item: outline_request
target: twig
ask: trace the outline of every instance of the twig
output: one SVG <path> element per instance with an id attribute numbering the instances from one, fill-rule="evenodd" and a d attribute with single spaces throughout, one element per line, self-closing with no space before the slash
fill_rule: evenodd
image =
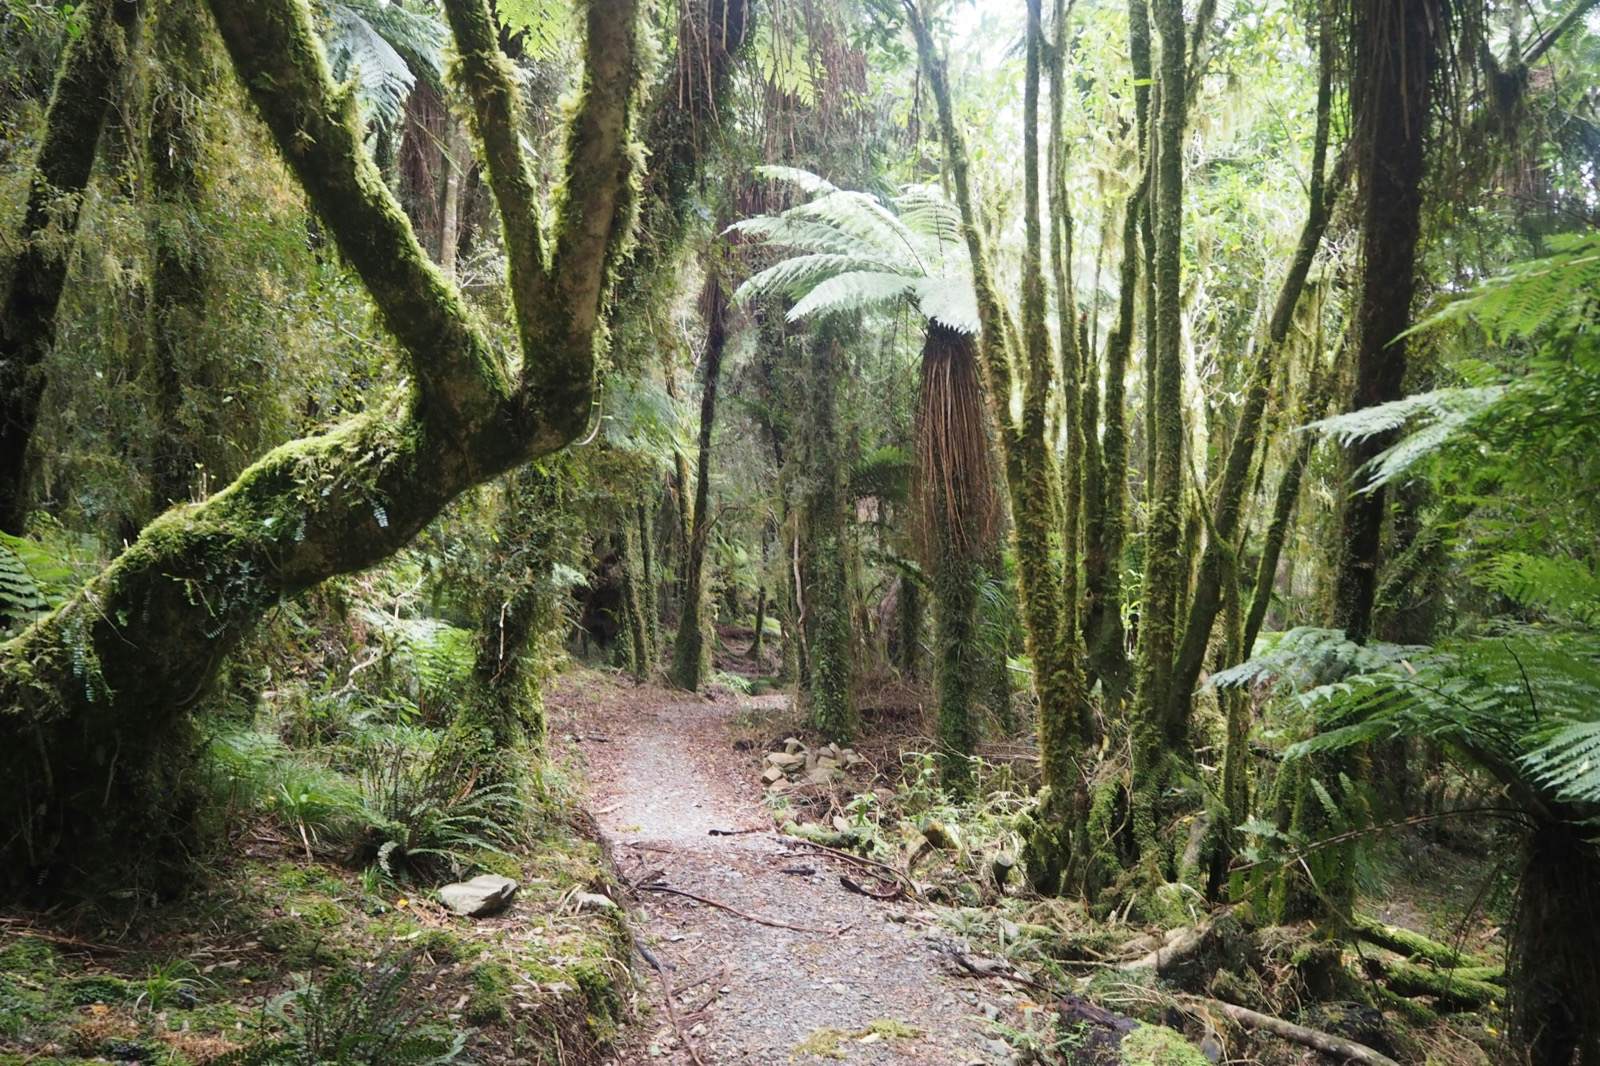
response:
<path id="1" fill-rule="evenodd" d="M 844 875 L 840 875 L 839 880 L 842 886 L 848 891 L 879 901 L 891 901 L 901 899 L 904 895 L 904 887 L 895 882 L 887 893 L 873 892 L 863 885 Z"/>
<path id="2" fill-rule="evenodd" d="M 672 1026 L 680 1042 L 687 1052 L 695 1066 L 706 1066 L 694 1045 L 683 1028 L 677 1016 L 674 1003 L 674 992 L 665 968 L 646 951 L 636 938 L 635 945 L 655 970 L 662 985 L 666 1010 Z"/>
<path id="3" fill-rule="evenodd" d="M 752 828 L 731 829 L 713 828 L 708 831 L 708 836 L 723 837 L 759 833 L 770 831 L 770 827 L 750 827 Z"/>
<path id="4" fill-rule="evenodd" d="M 61 935 L 44 932 L 28 924 L 25 920 L 3 917 L 0 923 L 17 929 L 16 935 L 29 937 L 67 946 L 79 948 L 92 953 L 126 954 L 130 949 L 108 944 L 95 943 Z"/>
<path id="5" fill-rule="evenodd" d="M 724 903 L 683 890 L 660 884 L 638 884 L 640 889 L 671 894 L 690 899 L 728 912 L 749 921 L 766 926 L 800 932 L 830 935 L 840 935 L 852 926 L 848 924 L 835 929 L 828 929 L 790 924 L 750 914 Z"/>
<path id="6" fill-rule="evenodd" d="M 893 879 L 905 885 L 908 895 L 915 897 L 920 896 L 913 881 L 908 877 L 888 864 L 856 855 L 800 837 L 786 835 L 784 839 L 811 847 L 832 855 L 843 860 L 868 869 L 882 869 L 892 875 Z"/>

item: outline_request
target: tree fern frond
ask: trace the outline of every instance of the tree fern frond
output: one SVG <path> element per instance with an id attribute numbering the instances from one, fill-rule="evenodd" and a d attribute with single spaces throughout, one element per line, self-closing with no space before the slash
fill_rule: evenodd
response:
<path id="1" fill-rule="evenodd" d="M 786 215 L 797 218 L 810 218 L 825 222 L 862 242 L 863 250 L 896 264 L 908 272 L 926 273 L 926 267 L 917 251 L 917 236 L 873 197 L 860 192 L 840 190 L 824 195 L 791 209 Z"/>
<path id="2" fill-rule="evenodd" d="M 925 317 L 949 328 L 968 335 L 976 335 L 980 329 L 975 290 L 967 278 L 936 277 L 918 278 L 913 285 L 919 309 Z"/>
<path id="3" fill-rule="evenodd" d="M 880 250 L 863 244 L 858 238 L 828 221 L 800 217 L 791 213 L 777 216 L 758 216 L 736 222 L 727 228 L 723 233 L 738 233 L 758 238 L 769 244 L 791 248 L 810 254 L 834 254 L 856 258 L 869 258 L 877 261 L 880 257 Z"/>
<path id="4" fill-rule="evenodd" d="M 1550 327 L 1575 325 L 1596 315 L 1595 293 L 1600 290 L 1600 237 L 1585 235 L 1561 235 L 1548 240 L 1555 251 L 1549 256 L 1517 264 L 1468 293 L 1449 302 L 1413 327 L 1412 332 L 1430 329 L 1448 322 L 1471 318 L 1501 339 L 1512 336 L 1527 337 Z"/>
<path id="5" fill-rule="evenodd" d="M 857 310 L 881 304 L 904 294 L 911 288 L 911 279 L 900 273 L 857 271 L 830 277 L 811 288 L 787 313 L 788 321 L 798 321 L 810 316 L 842 311 Z"/>
<path id="6" fill-rule="evenodd" d="M 799 168 L 777 165 L 762 165 L 754 168 L 754 173 L 764 178 L 789 184 L 809 195 L 825 194 L 839 191 L 838 187 L 813 172 Z"/>
<path id="7" fill-rule="evenodd" d="M 1600 625 L 1600 579 L 1589 566 L 1575 559 L 1532 555 L 1521 552 L 1505 552 L 1491 560 L 1485 571 L 1484 585 L 1522 605 L 1544 611 L 1560 620 L 1568 620 L 1589 626 Z"/>
<path id="8" fill-rule="evenodd" d="M 813 253 L 784 259 L 747 279 L 735 292 L 735 300 L 740 301 L 774 295 L 798 296 L 832 278 L 858 273 L 885 273 L 885 264 L 872 259 L 833 253 Z M 902 277 L 902 288 L 912 284 L 915 279 Z"/>

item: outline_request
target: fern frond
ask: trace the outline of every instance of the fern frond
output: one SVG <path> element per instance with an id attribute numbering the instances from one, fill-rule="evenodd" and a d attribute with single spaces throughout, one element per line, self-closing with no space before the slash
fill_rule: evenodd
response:
<path id="1" fill-rule="evenodd" d="M 784 259 L 748 278 L 735 292 L 735 300 L 742 301 L 774 295 L 798 296 L 833 278 L 860 272 L 884 273 L 884 264 L 876 260 L 854 256 L 828 253 L 813 253 Z M 917 279 L 901 277 L 901 289 L 910 285 Z"/>
<path id="2" fill-rule="evenodd" d="M 754 168 L 754 173 L 763 178 L 792 185 L 807 195 L 825 194 L 839 191 L 837 186 L 816 174 L 800 168 L 778 165 L 762 165 Z"/>
<path id="3" fill-rule="evenodd" d="M 1450 302 L 1414 326 L 1411 332 L 1426 330 L 1471 317 L 1500 340 L 1513 336 L 1527 337 L 1551 327 L 1570 327 L 1593 318 L 1596 310 L 1594 294 L 1600 290 L 1600 237 L 1584 235 L 1562 235 L 1548 239 L 1554 254 L 1511 266 L 1505 272 Z"/>
<path id="4" fill-rule="evenodd" d="M 791 307 L 787 315 L 788 321 L 799 321 L 811 316 L 842 311 L 857 310 L 882 304 L 905 294 L 911 287 L 911 280 L 899 273 L 858 271 L 830 277 L 813 287 Z"/>

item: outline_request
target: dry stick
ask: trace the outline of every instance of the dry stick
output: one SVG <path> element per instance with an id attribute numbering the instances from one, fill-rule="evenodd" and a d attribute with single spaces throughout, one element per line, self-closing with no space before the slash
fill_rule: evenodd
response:
<path id="1" fill-rule="evenodd" d="M 1399 1066 L 1396 1061 L 1365 1045 L 1218 1000 L 1196 996 L 1185 996 L 1184 999 L 1208 1009 L 1217 1011 L 1245 1028 L 1264 1031 L 1290 1041 L 1362 1066 Z"/>
<path id="2" fill-rule="evenodd" d="M 665 1003 L 670 1022 L 681 1044 L 686 1050 L 695 1066 L 706 1066 L 695 1047 L 682 1027 L 677 1016 L 674 1004 L 674 993 L 666 969 L 651 956 L 644 952 L 642 945 L 637 945 L 656 971 L 662 984 Z"/>
<path id="3" fill-rule="evenodd" d="M 784 836 L 786 840 L 806 845 L 862 867 L 882 869 L 891 874 L 893 878 L 906 885 L 909 896 L 920 897 L 915 884 L 909 877 L 885 863 L 862 857 L 800 837 Z"/>
<path id="4" fill-rule="evenodd" d="M 646 890 L 667 893 L 690 899 L 728 912 L 749 921 L 770 927 L 800 932 L 830 935 L 840 935 L 852 926 L 847 924 L 836 929 L 827 929 L 789 924 L 747 913 L 722 902 L 682 890 L 659 884 L 642 884 L 635 887 Z"/>

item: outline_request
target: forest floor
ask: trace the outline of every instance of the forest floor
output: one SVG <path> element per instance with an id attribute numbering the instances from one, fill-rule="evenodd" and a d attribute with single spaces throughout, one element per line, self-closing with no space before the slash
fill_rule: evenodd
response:
<path id="1" fill-rule="evenodd" d="M 640 979 L 651 981 L 652 1012 L 619 1049 L 617 1063 L 736 1063 L 988 1064 L 1010 1062 L 1011 1048 L 998 1037 L 994 1022 L 1032 1005 L 994 985 L 959 979 L 947 972 L 950 943 L 926 915 L 904 902 L 881 902 L 844 890 L 839 877 L 852 868 L 776 832 L 750 752 L 736 749 L 737 733 L 753 720 L 782 720 L 786 696 L 708 698 L 594 677 L 565 678 L 551 700 L 552 731 L 583 753 L 588 803 L 625 882 L 650 881 L 725 904 L 726 910 L 662 891 L 635 889 L 629 908 L 644 917 L 637 932 L 673 987 L 676 1028 L 664 1007 L 663 981 L 646 965 Z"/>

